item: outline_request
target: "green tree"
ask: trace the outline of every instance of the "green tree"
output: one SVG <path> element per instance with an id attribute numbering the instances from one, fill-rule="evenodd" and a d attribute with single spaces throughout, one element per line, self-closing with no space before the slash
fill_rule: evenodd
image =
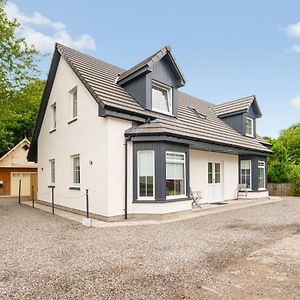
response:
<path id="1" fill-rule="evenodd" d="M 280 134 L 279 139 L 286 148 L 289 154 L 292 159 L 296 164 L 300 164 L 300 122 L 289 127 L 288 129 L 282 130 Z"/>
<path id="2" fill-rule="evenodd" d="M 288 154 L 287 150 L 280 140 L 270 139 L 267 140 L 272 144 L 272 146 L 271 150 L 273 151 L 273 155 L 268 159 L 268 176 L 269 182 L 279 183 L 282 182 L 288 182 L 290 177 L 290 168 L 291 164 L 293 164 Z"/>
<path id="3" fill-rule="evenodd" d="M 38 79 L 39 72 L 37 69 L 37 63 L 39 59 L 38 53 L 33 46 L 28 46 L 25 39 L 16 35 L 16 30 L 20 25 L 15 19 L 9 21 L 4 10 L 5 0 L 0 0 L 0 155 L 2 155 L 21 140 L 25 137 L 31 138 L 38 109 L 45 81 Z"/>
<path id="4" fill-rule="evenodd" d="M 28 84 L 24 86 L 19 90 L 12 93 L 8 102 L 6 100 L 3 106 L 0 100 L 0 106 L 2 107 L 0 117 L 0 155 L 4 154 L 5 152 L 16 144 L 25 137 L 31 139 L 43 91 L 45 83 L 45 80 L 36 79 L 32 79 Z"/>
<path id="5" fill-rule="evenodd" d="M 24 38 L 16 36 L 16 30 L 20 25 L 15 18 L 13 21 L 8 19 L 4 10 L 5 0 L 0 0 L 0 98 L 7 98 L 12 90 L 18 89 L 27 84 L 33 78 L 38 75 L 37 65 L 38 53 L 34 47 L 35 46 L 28 46 Z"/>

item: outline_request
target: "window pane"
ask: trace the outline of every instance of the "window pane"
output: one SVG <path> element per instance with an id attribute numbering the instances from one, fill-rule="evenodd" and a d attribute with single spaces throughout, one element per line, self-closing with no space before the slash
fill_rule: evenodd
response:
<path id="1" fill-rule="evenodd" d="M 208 183 L 212 183 L 213 182 L 213 178 L 212 173 L 209 172 L 208 175 Z"/>
<path id="2" fill-rule="evenodd" d="M 140 151 L 139 154 L 139 175 L 142 176 L 149 176 L 153 175 L 153 151 Z"/>
<path id="3" fill-rule="evenodd" d="M 167 154 L 166 152 L 166 195 L 168 196 L 172 196 L 185 195 L 185 157 L 184 153 L 172 153 L 168 152 Z"/>
<path id="4" fill-rule="evenodd" d="M 220 173 L 215 173 L 215 183 L 220 183 L 221 182 L 220 179 Z"/>
<path id="5" fill-rule="evenodd" d="M 80 183 L 80 158 L 79 156 L 75 156 L 74 158 L 73 156 L 73 183 L 78 184 Z"/>
<path id="6" fill-rule="evenodd" d="M 73 97 L 73 118 L 77 117 L 77 92 L 78 91 L 74 92 Z"/>
<path id="7" fill-rule="evenodd" d="M 51 160 L 50 163 L 50 181 L 51 183 L 55 183 L 55 160 Z"/>
<path id="8" fill-rule="evenodd" d="M 169 96 L 169 92 L 167 88 L 164 88 L 153 85 L 152 88 L 152 108 L 167 112 L 170 112 L 171 107 L 170 102 Z"/>
<path id="9" fill-rule="evenodd" d="M 184 164 L 180 163 L 167 163 L 166 166 L 166 175 L 168 179 L 183 179 L 184 177 Z"/>
<path id="10" fill-rule="evenodd" d="M 145 197 L 146 195 L 146 176 L 140 176 L 139 179 L 139 191 L 140 195 L 138 196 Z"/>
<path id="11" fill-rule="evenodd" d="M 153 181 L 153 176 L 147 176 L 147 195 L 145 196 L 149 197 L 153 197 L 154 196 Z"/>
<path id="12" fill-rule="evenodd" d="M 166 182 L 166 195 L 169 196 L 173 196 L 184 195 L 185 192 L 183 191 L 185 190 L 184 186 L 185 182 L 184 179 L 178 180 L 167 179 Z"/>

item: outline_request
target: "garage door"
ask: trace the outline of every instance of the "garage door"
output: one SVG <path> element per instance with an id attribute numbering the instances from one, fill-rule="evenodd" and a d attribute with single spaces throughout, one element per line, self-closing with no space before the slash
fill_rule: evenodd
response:
<path id="1" fill-rule="evenodd" d="M 21 196 L 30 196 L 30 179 L 31 173 L 20 173 L 14 172 L 16 173 L 11 173 L 11 195 L 14 196 L 18 196 L 19 192 L 19 182 L 21 179 Z"/>

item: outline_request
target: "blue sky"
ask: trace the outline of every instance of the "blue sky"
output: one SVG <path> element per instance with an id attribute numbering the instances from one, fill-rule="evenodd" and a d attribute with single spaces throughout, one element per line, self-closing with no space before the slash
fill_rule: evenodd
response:
<path id="1" fill-rule="evenodd" d="M 218 103 L 253 94 L 257 96 L 264 117 L 258 121 L 258 130 L 260 134 L 276 137 L 280 130 L 300 121 L 300 22 L 300 0 L 274 1 L 240 1 L 236 0 L 218 1 L 130 1 L 98 1 L 94 0 L 80 1 L 56 1 L 16 0 L 7 3 L 7 11 L 9 15 L 19 18 L 23 28 L 21 33 L 43 53 L 52 53 L 52 43 L 56 40 L 101 59 L 124 68 L 129 68 L 165 45 L 169 44 L 187 80 L 187 85 L 181 89 L 190 94 L 214 103 Z M 51 54 L 40 63 L 45 77 L 49 68 Z"/>

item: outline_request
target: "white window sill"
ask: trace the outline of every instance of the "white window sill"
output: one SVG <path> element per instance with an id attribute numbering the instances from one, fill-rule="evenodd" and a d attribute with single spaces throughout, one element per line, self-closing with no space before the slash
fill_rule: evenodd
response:
<path id="1" fill-rule="evenodd" d="M 166 196 L 166 200 L 178 199 L 189 198 L 184 194 L 180 195 L 168 196 Z"/>
<path id="2" fill-rule="evenodd" d="M 75 185 L 71 186 L 70 185 L 69 190 L 80 190 L 81 189 L 80 186 L 73 186 Z"/>
<path id="3" fill-rule="evenodd" d="M 155 200 L 155 197 L 139 197 L 139 199 L 138 197 L 136 201 L 140 201 L 151 200 Z"/>
<path id="4" fill-rule="evenodd" d="M 155 112 L 170 116 L 174 116 L 171 112 L 163 111 L 158 109 L 152 108 L 152 111 Z"/>
<path id="5" fill-rule="evenodd" d="M 56 130 L 56 128 L 54 128 L 50 130 L 49 133 L 55 132 Z"/>
<path id="6" fill-rule="evenodd" d="M 74 118 L 69 121 L 68 120 L 68 124 L 70 124 L 76 121 L 77 121 L 77 117 Z"/>
<path id="7" fill-rule="evenodd" d="M 246 134 L 245 135 L 245 136 L 254 138 L 254 135 Z"/>

